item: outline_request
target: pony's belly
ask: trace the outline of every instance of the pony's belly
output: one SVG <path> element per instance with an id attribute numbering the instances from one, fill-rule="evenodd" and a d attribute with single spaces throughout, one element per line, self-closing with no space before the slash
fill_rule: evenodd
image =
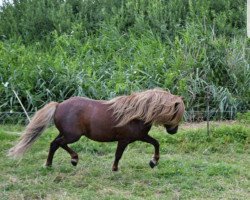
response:
<path id="1" fill-rule="evenodd" d="M 89 134 L 85 134 L 86 137 L 92 140 L 99 142 L 110 142 L 117 141 L 117 140 L 116 136 L 112 134 L 98 133 L 91 133 Z"/>

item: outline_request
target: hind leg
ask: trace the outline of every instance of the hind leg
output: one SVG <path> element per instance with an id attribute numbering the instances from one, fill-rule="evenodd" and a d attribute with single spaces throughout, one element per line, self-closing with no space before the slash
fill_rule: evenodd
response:
<path id="1" fill-rule="evenodd" d="M 76 166 L 78 162 L 79 158 L 78 160 L 78 154 L 69 147 L 68 146 L 67 144 L 60 146 L 69 153 L 71 157 L 71 164 L 74 166 Z"/>
<path id="2" fill-rule="evenodd" d="M 50 148 L 46 164 L 46 166 L 51 166 L 52 164 L 53 158 L 56 150 L 60 147 L 61 147 L 68 152 L 71 156 L 71 161 L 72 165 L 76 166 L 76 165 L 78 161 L 78 157 L 77 153 L 72 150 L 72 149 L 67 146 L 67 144 L 75 142 L 79 140 L 81 136 L 79 135 L 73 135 L 72 133 L 71 137 L 66 137 L 60 133 L 55 139 L 55 140 L 52 141 L 50 145 Z"/>
<path id="3" fill-rule="evenodd" d="M 62 135 L 61 133 L 51 142 L 48 156 L 45 166 L 50 167 L 48 166 L 52 166 L 52 162 L 55 151 L 60 147 L 59 144 L 60 140 L 62 140 Z"/>

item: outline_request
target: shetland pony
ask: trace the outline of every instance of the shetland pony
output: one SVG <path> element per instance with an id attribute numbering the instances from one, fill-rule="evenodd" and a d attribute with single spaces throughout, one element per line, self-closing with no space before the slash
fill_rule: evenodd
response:
<path id="1" fill-rule="evenodd" d="M 177 132 L 179 123 L 183 115 L 185 109 L 183 101 L 181 97 L 173 95 L 170 93 L 161 89 L 153 89 L 134 93 L 128 96 L 120 96 L 108 101 L 98 100 L 94 100 L 82 97 L 73 97 L 60 103 L 54 102 L 49 103 L 39 110 L 35 114 L 31 121 L 27 126 L 19 141 L 14 147 L 9 150 L 9 156 L 18 157 L 22 156 L 25 152 L 38 138 L 51 122 L 53 121 L 60 134 L 51 142 L 48 157 L 46 162 L 46 166 L 51 166 L 54 154 L 60 146 L 70 154 L 72 165 L 76 166 L 78 162 L 78 154 L 67 145 L 73 143 L 79 140 L 81 136 L 85 136 L 92 140 L 100 142 L 110 142 L 117 141 L 118 143 L 115 155 L 115 159 L 112 168 L 113 172 L 118 170 L 118 163 L 127 145 L 137 140 L 145 142 L 153 145 L 155 150 L 154 154 L 148 165 L 152 168 L 156 166 L 160 158 L 159 151 L 159 142 L 147 134 L 153 124 L 163 125 L 168 133 L 173 134 Z"/>

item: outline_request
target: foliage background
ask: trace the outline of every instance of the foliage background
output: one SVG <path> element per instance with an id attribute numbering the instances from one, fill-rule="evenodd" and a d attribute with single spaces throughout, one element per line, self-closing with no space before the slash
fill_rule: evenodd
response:
<path id="1" fill-rule="evenodd" d="M 225 119 L 233 119 L 237 112 L 243 112 L 250 109 L 250 96 L 249 41 L 246 37 L 246 0 L 173 0 L 169 1 L 157 0 L 153 1 L 145 0 L 84 0 L 14 0 L 12 3 L 5 2 L 1 8 L 0 15 L 0 112 L 18 112 L 22 110 L 12 90 L 15 90 L 29 112 L 34 112 L 49 101 L 61 101 L 75 95 L 86 96 L 97 99 L 108 99 L 121 94 L 128 94 L 132 91 L 142 90 L 157 87 L 168 89 L 173 93 L 184 96 L 187 112 L 185 116 L 186 120 L 201 120 L 206 118 L 206 102 L 209 95 L 211 117 Z"/>

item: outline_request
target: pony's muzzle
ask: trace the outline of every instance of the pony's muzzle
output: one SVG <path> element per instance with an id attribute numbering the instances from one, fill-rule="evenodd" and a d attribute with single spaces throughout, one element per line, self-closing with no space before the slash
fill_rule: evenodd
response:
<path id="1" fill-rule="evenodd" d="M 168 126 L 170 125 L 165 125 L 166 131 L 170 134 L 176 134 L 178 130 L 178 125 L 174 127 Z"/>

